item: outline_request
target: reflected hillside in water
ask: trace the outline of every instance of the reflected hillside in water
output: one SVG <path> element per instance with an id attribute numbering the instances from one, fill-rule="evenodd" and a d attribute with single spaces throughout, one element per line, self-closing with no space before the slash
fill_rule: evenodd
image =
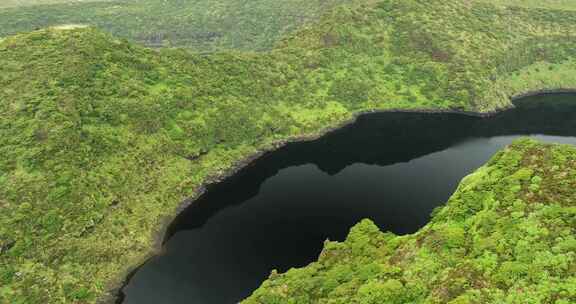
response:
<path id="1" fill-rule="evenodd" d="M 234 176 L 216 185 L 209 186 L 209 191 L 178 217 L 169 230 L 168 237 L 177 231 L 198 228 L 217 211 L 228 206 L 243 202 L 257 195 L 260 187 L 263 182 L 285 168 L 308 164 L 313 164 L 328 175 L 334 175 L 351 165 L 359 163 L 382 166 L 405 162 L 445 149 L 472 138 L 488 138 L 498 136 L 537 134 L 555 136 L 574 136 L 576 132 L 576 96 L 572 94 L 552 94 L 526 98 L 518 101 L 515 109 L 503 112 L 489 118 L 481 118 L 452 114 L 382 113 L 363 115 L 353 124 L 328 134 L 317 140 L 309 142 L 293 143 L 265 155 Z"/>

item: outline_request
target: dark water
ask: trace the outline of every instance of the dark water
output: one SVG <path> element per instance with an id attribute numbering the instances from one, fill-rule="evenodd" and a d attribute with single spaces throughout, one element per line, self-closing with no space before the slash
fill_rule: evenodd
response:
<path id="1" fill-rule="evenodd" d="M 325 239 L 343 240 L 352 225 L 364 218 L 371 218 L 384 230 L 400 234 L 412 233 L 427 223 L 432 210 L 446 201 L 462 178 L 484 163 L 497 151 L 521 135 L 529 135 L 545 141 L 576 144 L 576 95 L 557 94 L 526 98 L 517 102 L 517 108 L 488 119 L 442 114 L 411 114 L 391 113 L 365 115 L 356 123 L 313 142 L 291 144 L 262 158 L 232 178 L 210 188 L 206 194 L 175 221 L 166 244 L 164 254 L 153 259 L 138 271 L 124 290 L 126 304 L 221 304 L 236 303 L 251 294 L 274 268 L 283 272 L 292 267 L 300 267 L 316 260 Z"/>

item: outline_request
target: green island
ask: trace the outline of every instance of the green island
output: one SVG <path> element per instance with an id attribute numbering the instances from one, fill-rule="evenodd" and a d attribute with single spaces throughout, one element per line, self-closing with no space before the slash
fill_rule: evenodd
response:
<path id="1" fill-rule="evenodd" d="M 256 156 L 290 141 L 314 138 L 353 120 L 359 113 L 377 111 L 459 112 L 484 116 L 511 107 L 511 97 L 529 93 L 576 89 L 576 5 L 568 1 L 361 0 L 346 2 L 324 10 L 319 5 L 314 12 L 319 18 L 310 22 L 284 21 L 253 37 L 260 42 L 252 48 L 226 39 L 201 45 L 184 41 L 173 44 L 192 47 L 151 49 L 135 44 L 136 35 L 119 38 L 94 27 L 57 26 L 16 34 L 23 29 L 11 28 L 0 40 L 0 303 L 90 303 L 111 301 L 129 272 L 157 252 L 165 228 L 187 198 L 197 196 L 206 184 L 220 180 Z M 448 204 L 423 231 L 402 238 L 380 233 L 367 221 L 354 228 L 345 244 L 328 243 L 319 263 L 281 275 L 274 274 L 247 303 L 404 303 L 412 301 L 467 303 L 540 303 L 570 303 L 575 301 L 574 262 L 574 149 L 523 141 L 496 156 L 486 167 L 465 180 Z M 0 24 L 13 17 L 34 15 L 20 10 L 37 9 L 33 6 L 0 9 Z M 76 5 L 109 5 L 99 1 Z"/>

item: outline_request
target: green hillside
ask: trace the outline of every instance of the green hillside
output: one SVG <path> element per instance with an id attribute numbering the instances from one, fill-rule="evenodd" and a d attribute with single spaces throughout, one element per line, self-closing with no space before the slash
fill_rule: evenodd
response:
<path id="1" fill-rule="evenodd" d="M 432 221 L 415 234 L 400 237 L 389 233 L 383 233 L 367 219 L 353 227 L 345 242 L 326 242 L 318 261 L 300 269 L 293 269 L 284 274 L 274 273 L 244 304 L 302 303 L 361 304 L 441 303 L 458 304 L 487 303 L 546 303 L 567 304 L 576 302 L 576 150 L 573 146 L 545 145 L 529 140 L 521 140 L 500 152 L 486 165 L 464 179 L 456 192 L 444 207 L 436 211 Z"/>
<path id="2" fill-rule="evenodd" d="M 48 5 L 66 3 L 85 3 L 89 2 L 108 1 L 114 1 L 112 0 L 3 0 L 0 4 L 0 8 L 19 7 L 27 6 L 44 5 Z"/>
<path id="3" fill-rule="evenodd" d="M 117 36 L 127 38 L 133 41 L 155 47 L 185 47 L 204 52 L 210 52 L 231 49 L 254 50 L 269 50 L 281 36 L 308 22 L 316 21 L 324 11 L 336 5 L 349 2 L 351 0 L 249 0 L 116 0 L 82 1 L 60 0 L 38 1 L 26 0 L 21 2 L 28 4 L 38 4 L 34 6 L 15 7 L 9 3 L 2 4 L 4 0 L 0 4 L 0 37 L 51 26 L 66 24 L 85 24 L 103 29 Z"/>
<path id="4" fill-rule="evenodd" d="M 574 1 L 570 0 L 479 0 L 488 3 L 505 6 L 516 6 L 534 8 L 546 8 L 568 10 L 576 10 L 575 6 Z"/>
<path id="5" fill-rule="evenodd" d="M 93 28 L 70 29 L 50 28 L 3 38 L 0 42 L 0 240 L 0 303 L 92 303 L 112 294 L 127 273 L 151 254 L 158 227 L 172 219 L 181 201 L 197 193 L 205 183 L 217 180 L 241 161 L 290 140 L 317 135 L 352 119 L 358 112 L 378 110 L 461 111 L 488 113 L 511 106 L 509 96 L 545 89 L 576 89 L 576 11 L 493 6 L 489 3 L 445 0 L 356 1 L 354 5 L 339 6 L 281 41 L 271 52 L 258 53 L 234 51 L 201 54 L 181 49 L 150 50 Z"/>

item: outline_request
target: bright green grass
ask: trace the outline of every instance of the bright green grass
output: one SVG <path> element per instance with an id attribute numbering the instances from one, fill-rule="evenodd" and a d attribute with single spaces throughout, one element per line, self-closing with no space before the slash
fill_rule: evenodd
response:
<path id="1" fill-rule="evenodd" d="M 534 8 L 546 8 L 568 10 L 576 10 L 576 2 L 572 0 L 479 0 L 489 3 L 506 6 L 516 6 Z"/>
<path id="2" fill-rule="evenodd" d="M 228 170 L 241 159 L 296 137 L 321 133 L 323 129 L 339 125 L 360 111 L 395 109 L 461 110 L 486 113 L 511 106 L 509 96 L 531 90 L 555 88 L 575 88 L 576 24 L 575 11 L 520 8 L 508 9 L 483 3 L 445 0 L 362 1 L 339 7 L 280 41 L 272 51 L 259 53 L 237 51 L 202 54 L 180 49 L 150 50 L 92 28 L 65 30 L 53 28 L 7 37 L 0 42 L 0 258 L 0 303 L 93 303 L 109 294 L 109 287 L 122 280 L 128 271 L 151 254 L 152 236 L 162 222 L 172 219 L 180 202 L 198 191 L 201 185 Z M 267 19 L 260 18 L 257 28 L 267 25 Z M 243 38 L 249 27 L 238 27 Z"/>
<path id="3" fill-rule="evenodd" d="M 576 83 L 576 61 L 570 61 L 562 64 L 553 64 L 545 62 L 539 62 L 523 68 L 510 76 L 497 80 L 495 86 L 499 87 L 505 91 L 510 92 L 510 95 L 516 95 L 525 92 L 530 92 L 538 90 L 542 88 L 542 83 L 547 83 L 547 87 L 552 90 L 556 89 L 560 90 L 573 88 L 573 84 Z"/>
<path id="4" fill-rule="evenodd" d="M 400 237 L 389 233 L 382 233 L 370 220 L 365 220 L 353 227 L 345 242 L 327 242 L 317 262 L 303 268 L 291 270 L 284 274 L 274 273 L 244 304 L 304 303 L 333 304 L 367 304 L 440 303 L 459 304 L 546 303 L 567 304 L 576 302 L 576 157 L 576 150 L 573 146 L 545 145 L 528 140 L 521 140 L 496 155 L 489 163 L 464 179 L 445 207 L 435 211 L 433 221 L 414 234 Z"/>

